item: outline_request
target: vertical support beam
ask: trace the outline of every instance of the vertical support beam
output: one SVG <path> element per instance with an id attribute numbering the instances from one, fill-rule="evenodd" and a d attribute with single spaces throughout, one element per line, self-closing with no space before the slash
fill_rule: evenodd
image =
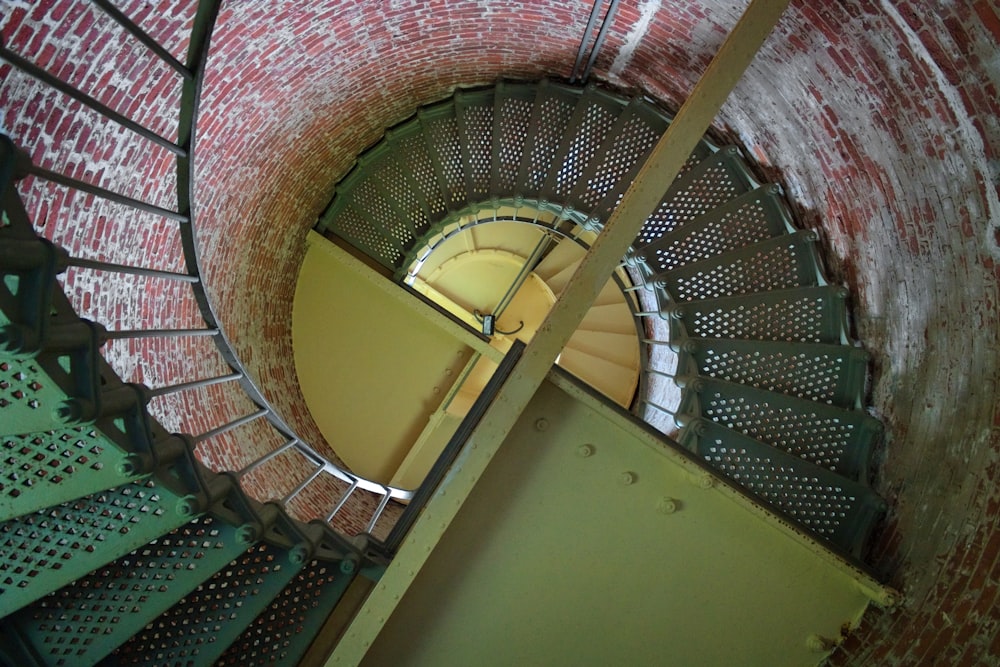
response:
<path id="1" fill-rule="evenodd" d="M 359 614 L 327 663 L 328 667 L 358 664 L 456 514 L 551 368 L 556 359 L 645 222 L 658 206 L 666 186 L 672 182 L 787 6 L 790 0 L 753 0 L 632 182 L 605 228 L 579 266 L 512 373 L 453 466 L 448 479 L 428 503 L 392 563 L 364 605 L 371 613 Z"/>

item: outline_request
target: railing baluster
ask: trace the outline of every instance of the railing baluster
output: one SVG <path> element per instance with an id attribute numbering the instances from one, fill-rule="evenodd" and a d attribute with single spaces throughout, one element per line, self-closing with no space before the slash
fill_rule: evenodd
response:
<path id="1" fill-rule="evenodd" d="M 343 494 L 328 516 L 326 520 L 328 523 L 332 521 L 334 517 L 343 507 L 354 492 L 359 487 L 360 480 L 355 479 L 355 480 L 347 490 Z"/>
<path id="2" fill-rule="evenodd" d="M 668 409 L 647 399 L 642 399 L 641 403 L 648 405 L 669 415 L 677 417 L 677 412 L 673 410 Z"/>
<path id="3" fill-rule="evenodd" d="M 292 491 L 284 497 L 281 501 L 283 505 L 288 503 L 293 498 L 297 495 L 307 486 L 319 476 L 324 470 L 325 466 L 322 464 L 316 469 Z"/>
<path id="4" fill-rule="evenodd" d="M 372 532 L 378 520 L 385 509 L 390 499 L 389 489 L 383 487 L 384 494 L 381 501 L 366 528 L 365 532 L 370 533 Z"/>
<path id="5" fill-rule="evenodd" d="M 31 164 L 29 168 L 29 173 L 49 181 L 82 191 L 111 201 L 129 206 L 133 208 L 181 222 L 189 222 L 189 216 L 184 214 L 132 198 L 80 180 Z"/>
<path id="6" fill-rule="evenodd" d="M 0 45 L 0 59 L 5 60 L 13 66 L 32 77 L 41 81 L 95 111 L 106 118 L 134 132 L 179 156 L 187 156 L 186 149 L 128 118 L 92 97 L 70 85 L 29 61 L 6 48 L 6 46 Z"/>
<path id="7" fill-rule="evenodd" d="M 220 333 L 219 329 L 206 329 L 160 329 L 108 331 L 101 336 L 107 340 L 170 337 L 201 336 L 215 336 Z"/>
<path id="8" fill-rule="evenodd" d="M 268 412 L 267 408 L 262 408 L 257 411 L 249 415 L 239 418 L 228 423 L 210 430 L 194 438 L 196 444 L 231 430 L 255 420 L 266 415 Z"/>
<path id="9" fill-rule="evenodd" d="M 197 276 L 181 273 L 111 263 L 75 257 L 70 257 L 67 263 L 71 266 L 96 270 L 167 279 L 192 283 L 200 282 L 200 278 Z"/>
<path id="10" fill-rule="evenodd" d="M 91 0 L 96 5 L 115 21 L 145 45 L 167 64 L 187 79 L 193 78 L 193 72 L 181 63 L 163 47 L 111 3 L 107 0 Z"/>
<path id="11" fill-rule="evenodd" d="M 265 454 L 249 464 L 236 473 L 237 477 L 241 478 L 260 466 L 299 443 L 298 438 L 293 438 L 281 446 Z"/>
<path id="12" fill-rule="evenodd" d="M 163 396 L 168 394 L 186 390 L 210 386 L 212 385 L 239 379 L 243 377 L 242 373 L 237 372 L 229 375 L 221 376 L 175 384 L 149 390 L 148 394 L 151 397 Z"/>

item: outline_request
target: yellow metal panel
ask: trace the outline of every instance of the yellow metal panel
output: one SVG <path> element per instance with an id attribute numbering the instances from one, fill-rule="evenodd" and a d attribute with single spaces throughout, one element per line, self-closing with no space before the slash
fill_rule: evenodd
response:
<path id="1" fill-rule="evenodd" d="M 869 601 L 854 571 L 821 557 L 789 531 L 722 486 L 705 487 L 695 465 L 640 436 L 618 417 L 605 415 L 594 402 L 578 400 L 548 381 L 539 390 L 367 653 L 363 665 L 485 666 L 490 665 L 649 665 L 748 666 L 815 665 L 825 653 L 817 648 L 857 622 Z"/>
<path id="2" fill-rule="evenodd" d="M 413 307 L 378 286 L 376 282 L 352 267 L 345 253 L 321 239 L 310 244 L 299 275 L 294 304 L 292 333 L 296 369 L 306 404 L 330 444 L 351 470 L 376 482 L 388 483 L 470 357 L 473 350 L 432 318 L 414 317 Z M 405 293 L 406 300 L 427 308 Z"/>

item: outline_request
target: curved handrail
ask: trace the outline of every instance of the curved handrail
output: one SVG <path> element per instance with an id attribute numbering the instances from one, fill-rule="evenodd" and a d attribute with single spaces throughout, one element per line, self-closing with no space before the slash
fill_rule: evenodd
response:
<path id="1" fill-rule="evenodd" d="M 316 467 L 309 476 L 281 501 L 286 503 L 322 474 L 328 474 L 350 485 L 326 519 L 331 522 L 355 490 L 361 489 L 382 498 L 368 526 L 369 533 L 384 510 L 389 499 L 409 500 L 415 492 L 378 483 L 354 474 L 331 461 L 297 435 L 278 413 L 254 381 L 239 358 L 224 330 L 202 278 L 201 258 L 195 223 L 195 149 L 199 108 L 206 75 L 211 39 L 223 0 L 199 0 L 193 22 L 185 62 L 180 62 L 139 26 L 106 0 L 93 0 L 96 6 L 181 76 L 181 89 L 176 143 L 155 133 L 9 49 L 0 40 L 0 58 L 19 70 L 96 112 L 105 118 L 170 151 L 175 156 L 177 209 L 173 211 L 33 164 L 27 159 L 23 171 L 27 174 L 170 220 L 178 223 L 186 272 L 175 272 L 115 264 L 65 255 L 65 264 L 95 270 L 137 275 L 189 283 L 205 328 L 104 331 L 101 340 L 183 336 L 208 336 L 214 339 L 217 350 L 232 372 L 218 377 L 194 380 L 145 391 L 149 397 L 235 380 L 255 407 L 254 412 L 194 437 L 196 443 L 263 417 L 287 442 L 234 473 L 237 480 L 280 453 L 294 449 Z"/>
<path id="2" fill-rule="evenodd" d="M 178 193 L 178 211 L 186 213 L 187 221 L 181 223 L 180 230 L 186 265 L 190 274 L 201 277 L 201 258 L 195 224 L 195 183 L 194 162 L 197 133 L 197 122 L 211 38 L 222 0 L 200 0 L 188 50 L 187 67 L 193 74 L 182 83 L 182 96 L 178 135 L 180 144 L 187 148 L 186 155 L 177 159 Z M 414 495 L 412 491 L 380 484 L 349 472 L 333 463 L 301 439 L 280 416 L 253 380 L 233 348 L 218 317 L 203 280 L 192 284 L 196 300 L 207 327 L 217 329 L 216 346 L 228 365 L 241 376 L 237 380 L 252 402 L 266 411 L 263 417 L 299 451 L 329 474 L 367 491 L 401 500 L 408 500 Z"/>

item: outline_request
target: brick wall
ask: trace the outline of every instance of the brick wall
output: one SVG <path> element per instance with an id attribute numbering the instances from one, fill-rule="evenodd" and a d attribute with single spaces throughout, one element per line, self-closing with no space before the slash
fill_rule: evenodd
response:
<path id="1" fill-rule="evenodd" d="M 996 664 L 1000 657 L 1000 615 L 995 609 L 1000 588 L 998 350 L 1000 111 L 999 9 L 990 1 L 797 1 L 791 7 L 716 122 L 718 132 L 740 143 L 793 198 L 801 222 L 822 234 L 830 276 L 851 287 L 854 331 L 873 355 L 872 409 L 888 426 L 877 485 L 891 505 L 890 517 L 870 556 L 874 567 L 907 595 L 901 611 L 870 613 L 832 662 L 846 665 Z M 418 105 L 446 96 L 455 85 L 569 74 L 590 7 L 576 2 L 287 3 L 226 2 L 214 42 L 202 111 L 196 213 L 209 287 L 239 355 L 286 419 L 311 442 L 323 444 L 296 388 L 288 323 L 304 235 L 353 158 Z M 121 191 L 169 205 L 169 157 L 2 67 L 3 124 L 42 164 L 60 164 Z M 594 76 L 678 106 L 737 19 L 743 2 L 623 0 Z M 120 101 L 168 137 L 174 74 L 145 78 L 141 52 L 115 41 L 86 38 L 102 20 L 89 5 L 67 2 L 15 7 L 0 23 L 5 43 L 93 89 L 103 99 Z M 97 227 L 105 244 L 80 250 L 115 261 L 140 261 L 150 253 L 165 268 L 178 269 L 176 230 L 161 220 L 30 181 L 23 184 L 42 232 L 67 246 L 88 241 L 78 229 Z M 196 311 L 183 289 L 173 286 L 139 293 L 124 281 L 97 281 L 80 270 L 65 278 L 81 309 L 127 315 L 129 322 L 159 322 L 156 305 L 170 298 L 170 321 L 188 322 Z M 115 344 L 111 361 L 126 376 L 151 382 L 190 377 L 191 369 L 218 370 L 210 348 L 193 339 L 172 342 L 174 352 L 144 366 L 145 347 Z M 159 410 L 179 428 L 211 428 L 190 414 L 195 404 L 214 406 L 201 421 L 230 419 L 245 409 L 232 385 L 170 398 Z M 137 18 L 181 54 L 192 3 L 135 3 Z M 281 496 L 309 471 L 300 458 L 286 457 L 247 479 L 264 497 Z M 221 468 L 255 459 L 265 439 L 251 428 L 239 438 L 204 444 L 201 455 Z M 326 480 L 291 505 L 303 516 L 322 514 L 343 488 Z M 366 522 L 362 508 L 344 522 Z M 101 67 L 76 66 L 85 57 Z"/>

